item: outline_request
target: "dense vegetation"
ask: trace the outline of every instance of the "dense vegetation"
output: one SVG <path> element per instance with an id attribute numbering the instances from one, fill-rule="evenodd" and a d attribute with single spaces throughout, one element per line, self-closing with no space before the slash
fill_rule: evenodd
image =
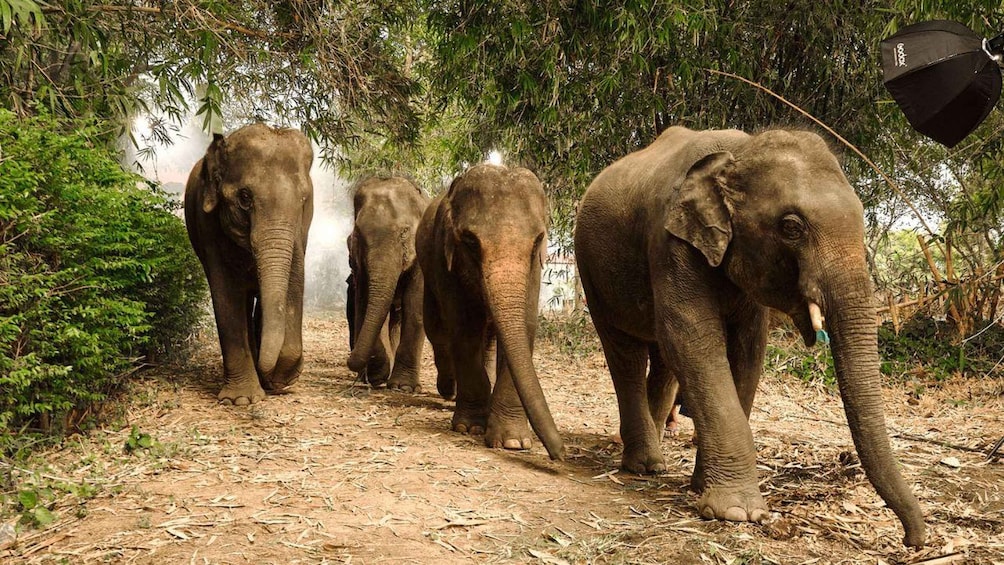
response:
<path id="1" fill-rule="evenodd" d="M 93 140 L 100 137 L 94 126 L 78 122 L 71 124 L 44 117 L 21 121 L 8 111 L 0 110 L 0 365 L 0 449 L 23 429 L 65 430 L 86 422 L 89 412 L 119 386 L 140 359 L 176 348 L 190 333 L 202 313 L 206 294 L 200 266 L 191 251 L 183 225 L 166 198 L 135 175 L 123 171 L 114 153 Z M 75 134 L 55 133 L 73 127 Z"/>

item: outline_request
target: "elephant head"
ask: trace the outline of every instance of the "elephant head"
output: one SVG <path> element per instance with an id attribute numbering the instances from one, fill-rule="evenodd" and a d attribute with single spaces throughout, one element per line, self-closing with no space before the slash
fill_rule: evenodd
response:
<path id="1" fill-rule="evenodd" d="M 665 229 L 688 242 L 703 254 L 710 265 L 722 267 L 729 280 L 763 305 L 788 313 L 810 347 L 825 317 L 830 334 L 837 378 L 853 440 L 868 479 L 904 525 L 906 545 L 922 546 L 926 531 L 920 506 L 901 475 L 888 440 L 883 413 L 874 302 L 864 247 L 863 207 L 845 177 L 836 159 L 819 136 L 808 132 L 768 131 L 752 137 L 728 151 L 709 154 L 692 165 L 667 209 Z"/>
<path id="2" fill-rule="evenodd" d="M 305 244 L 313 210 L 311 168 L 313 153 L 308 139 L 297 130 L 271 128 L 263 124 L 254 124 L 243 128 L 226 137 L 216 134 L 203 160 L 203 175 L 207 181 L 201 194 L 201 211 L 207 215 L 215 215 L 223 234 L 254 258 L 247 276 L 257 280 L 258 295 L 254 313 L 257 337 L 257 370 L 263 387 L 280 390 L 298 376 L 302 357 L 301 334 Z M 237 263 L 236 256 L 224 259 Z"/>
<path id="3" fill-rule="evenodd" d="M 540 273 L 546 253 L 546 199 L 540 181 L 528 169 L 481 165 L 471 169 L 454 181 L 443 201 L 444 251 L 447 269 L 454 273 L 471 295 L 482 297 L 494 322 L 498 338 L 510 368 L 516 390 L 532 427 L 552 457 L 559 458 L 562 452 L 562 442 L 549 411 L 532 362 L 533 339 L 535 334 Z"/>

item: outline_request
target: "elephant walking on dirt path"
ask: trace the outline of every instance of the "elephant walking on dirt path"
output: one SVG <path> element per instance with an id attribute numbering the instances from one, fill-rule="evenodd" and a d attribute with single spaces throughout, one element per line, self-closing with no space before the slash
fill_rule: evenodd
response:
<path id="1" fill-rule="evenodd" d="M 451 428 L 462 433 L 484 434 L 487 446 L 523 450 L 532 446 L 526 418 L 553 459 L 561 459 L 564 447 L 551 415 L 531 359 L 536 329 L 541 271 L 546 253 L 546 200 L 540 181 L 527 169 L 478 165 L 455 179 L 447 192 L 433 201 L 423 217 L 416 241 L 419 261 L 425 277 L 424 319 L 428 336 L 434 349 L 439 391 L 445 395 L 456 388 L 456 407 Z M 492 370 L 497 376 L 493 392 L 489 375 Z M 497 357 L 492 364 L 493 346 Z"/>
<path id="2" fill-rule="evenodd" d="M 304 282 L 304 256 L 313 210 L 313 189 L 310 175 L 313 153 L 308 139 L 296 129 L 274 129 L 259 122 L 242 128 L 225 137 L 217 133 L 203 158 L 193 167 L 186 185 L 184 209 L 189 238 L 208 278 L 224 364 L 224 385 L 218 396 L 221 402 L 244 405 L 263 399 L 267 390 L 278 391 L 294 383 L 302 369 L 302 317 Z"/>
<path id="3" fill-rule="evenodd" d="M 413 182 L 401 177 L 374 177 L 361 181 L 354 190 L 354 226 L 348 241 L 350 267 L 352 271 L 348 284 L 349 304 L 347 310 L 352 350 L 347 361 L 350 370 L 357 372 L 373 387 L 383 386 L 405 392 L 421 393 L 419 372 L 425 337 L 422 316 L 423 276 L 416 260 L 415 235 L 420 220 L 429 200 Z"/>
<path id="4" fill-rule="evenodd" d="M 763 521 L 769 513 L 757 486 L 756 453 L 748 420 L 765 355 L 769 307 L 788 314 L 811 347 L 825 318 L 830 333 L 836 373 L 853 441 L 868 479 L 904 525 L 906 546 L 923 546 L 926 526 L 917 500 L 902 476 L 890 445 L 884 421 L 873 295 L 865 256 L 863 207 L 822 138 L 809 132 L 774 130 L 751 136 L 736 130 L 699 132 L 673 126 L 648 147 L 625 156 L 599 174 L 581 200 L 575 231 L 576 258 L 592 319 L 601 340 L 618 399 L 624 449 L 622 467 L 639 474 L 666 470 L 659 442 L 672 405 L 671 393 L 678 378 L 688 413 L 694 420 L 698 449 L 692 485 L 699 494 L 698 509 L 705 517 L 741 521 Z"/>

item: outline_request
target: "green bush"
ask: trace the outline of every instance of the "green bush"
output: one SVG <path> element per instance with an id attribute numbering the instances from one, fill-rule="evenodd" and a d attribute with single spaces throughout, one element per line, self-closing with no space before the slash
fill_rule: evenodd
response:
<path id="1" fill-rule="evenodd" d="M 100 141 L 98 129 L 85 124 L 68 124 L 44 117 L 23 121 L 0 109 L 0 391 L 0 448 L 5 448 L 15 430 L 34 428 L 57 432 L 80 422 L 88 412 L 119 386 L 144 355 L 168 350 L 185 338 L 200 317 L 205 298 L 205 280 L 189 245 L 183 224 L 164 195 L 121 168 L 114 153 Z"/>
<path id="2" fill-rule="evenodd" d="M 772 329 L 769 335 L 765 358 L 765 372 L 791 375 L 807 383 L 819 382 L 828 387 L 834 387 L 837 381 L 829 345 L 818 344 L 810 348 L 805 345 L 802 337 L 789 320 L 785 320 Z"/>
<path id="3" fill-rule="evenodd" d="M 580 310 L 569 312 L 541 312 L 538 317 L 537 339 L 550 342 L 564 354 L 577 357 L 582 357 L 595 353 L 602 352 L 602 347 L 588 312 Z"/>
<path id="4" fill-rule="evenodd" d="M 897 336 L 890 322 L 879 327 L 879 346 L 883 373 L 899 379 L 911 379 L 923 381 L 943 381 L 956 375 L 969 376 L 990 375 L 999 369 L 1001 353 L 1004 349 L 1004 330 L 999 323 L 984 322 L 977 325 L 977 333 L 962 340 L 952 324 L 930 318 L 916 316 L 904 322 Z"/>

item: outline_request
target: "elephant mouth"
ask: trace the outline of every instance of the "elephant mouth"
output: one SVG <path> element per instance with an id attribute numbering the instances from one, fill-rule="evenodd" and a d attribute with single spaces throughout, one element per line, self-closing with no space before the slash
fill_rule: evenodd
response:
<path id="1" fill-rule="evenodd" d="M 821 325 L 822 318 L 820 315 L 817 321 L 812 319 L 817 316 L 810 314 L 810 310 L 814 307 L 817 312 L 819 307 L 815 303 L 806 301 L 802 303 L 793 310 L 788 313 L 802 337 L 807 347 L 813 347 L 817 340 L 816 325 Z"/>

